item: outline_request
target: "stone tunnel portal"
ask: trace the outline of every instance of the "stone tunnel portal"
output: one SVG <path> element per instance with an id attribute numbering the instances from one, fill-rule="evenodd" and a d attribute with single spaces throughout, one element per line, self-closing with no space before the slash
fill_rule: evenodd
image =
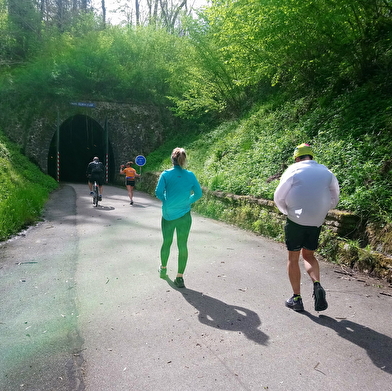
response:
<path id="1" fill-rule="evenodd" d="M 60 131 L 59 150 L 60 156 L 59 173 L 60 181 L 71 182 L 87 182 L 86 173 L 87 164 L 96 156 L 105 164 L 106 146 L 106 138 L 105 131 L 99 123 L 90 117 L 79 114 L 71 117 L 64 121 L 60 126 Z M 49 150 L 48 159 L 48 174 L 57 179 L 57 135 L 55 133 L 52 139 Z M 108 171 L 108 177 L 109 183 L 114 176 L 114 158 L 110 142 L 108 140 L 108 154 L 109 158 Z"/>

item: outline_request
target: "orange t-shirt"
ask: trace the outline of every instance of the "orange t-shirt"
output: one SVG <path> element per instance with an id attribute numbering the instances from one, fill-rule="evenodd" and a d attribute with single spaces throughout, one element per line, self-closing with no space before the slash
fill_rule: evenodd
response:
<path id="1" fill-rule="evenodd" d="M 129 179 L 134 180 L 136 175 L 136 170 L 134 168 L 130 167 L 127 167 L 123 169 L 124 174 L 125 172 L 126 178 L 127 179 Z"/>

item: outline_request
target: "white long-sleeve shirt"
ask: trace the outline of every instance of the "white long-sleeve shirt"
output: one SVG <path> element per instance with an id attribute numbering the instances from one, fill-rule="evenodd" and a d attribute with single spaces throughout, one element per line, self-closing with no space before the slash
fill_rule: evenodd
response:
<path id="1" fill-rule="evenodd" d="M 318 227 L 322 225 L 329 210 L 334 208 L 338 204 L 340 191 L 338 181 L 334 174 L 325 166 L 313 160 L 305 160 L 293 164 L 289 166 L 282 176 L 279 184 L 274 194 L 274 201 L 279 210 L 284 214 L 292 221 L 300 225 Z"/>

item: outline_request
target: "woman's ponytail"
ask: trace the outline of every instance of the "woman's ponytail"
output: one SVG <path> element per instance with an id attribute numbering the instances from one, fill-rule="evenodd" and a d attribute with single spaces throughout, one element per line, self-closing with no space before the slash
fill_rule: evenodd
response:
<path id="1" fill-rule="evenodd" d="M 177 147 L 172 152 L 171 156 L 172 162 L 174 165 L 178 165 L 183 168 L 185 166 L 186 162 L 186 158 L 187 158 L 186 154 L 185 149 Z"/>

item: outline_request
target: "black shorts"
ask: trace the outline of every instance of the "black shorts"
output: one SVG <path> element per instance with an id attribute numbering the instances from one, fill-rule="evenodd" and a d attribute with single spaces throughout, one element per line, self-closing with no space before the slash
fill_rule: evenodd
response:
<path id="1" fill-rule="evenodd" d="M 318 246 L 318 242 L 321 230 L 321 225 L 320 227 L 312 226 L 303 226 L 295 223 L 288 219 L 287 219 L 284 231 L 285 231 L 285 240 L 286 246 L 288 251 L 299 251 L 303 248 L 312 251 L 316 250 Z"/>
<path id="2" fill-rule="evenodd" d="M 92 183 L 97 182 L 98 187 L 99 186 L 103 186 L 104 180 L 102 176 L 97 176 L 91 175 L 88 180 L 88 182 Z"/>
<path id="3" fill-rule="evenodd" d="M 126 181 L 126 185 L 129 186 L 130 186 L 134 187 L 135 185 L 135 181 L 134 179 L 132 180 L 127 179 Z"/>

